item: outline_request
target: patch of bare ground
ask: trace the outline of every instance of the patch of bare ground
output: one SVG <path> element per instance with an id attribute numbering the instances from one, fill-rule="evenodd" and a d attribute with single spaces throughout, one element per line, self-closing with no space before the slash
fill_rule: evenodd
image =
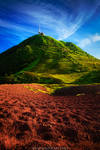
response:
<path id="1" fill-rule="evenodd" d="M 55 96 L 51 96 L 46 93 L 40 92 L 47 89 L 39 85 L 29 84 L 30 85 L 18 84 L 15 85 L 0 85 L 0 150 L 33 150 L 34 148 L 45 147 L 54 149 L 54 147 L 58 147 L 58 148 L 62 147 L 62 149 L 66 148 L 66 150 L 99 150 L 100 148 L 100 91 L 100 86 L 90 86 L 72 87 L 58 91 L 57 91 Z M 27 85 L 30 88 L 26 88 Z M 33 88 L 36 90 L 31 90 Z"/>

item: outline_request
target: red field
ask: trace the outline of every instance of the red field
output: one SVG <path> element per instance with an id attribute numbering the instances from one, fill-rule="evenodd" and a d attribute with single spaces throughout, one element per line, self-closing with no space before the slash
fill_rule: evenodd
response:
<path id="1" fill-rule="evenodd" d="M 77 93 L 76 95 L 72 94 L 72 90 L 71 88 L 69 94 L 63 94 L 66 96 L 62 96 L 58 93 L 59 96 L 51 96 L 46 93 L 40 91 L 45 91 L 44 87 L 37 85 L 27 85 L 21 84 L 23 85 L 0 85 L 0 150 L 32 150 L 37 148 L 49 149 L 76 150 L 100 150 L 100 87 L 99 85 L 96 92 L 93 86 L 91 90 L 95 92 L 88 92 L 90 85 L 86 90 L 86 94 L 85 92 L 81 94 Z M 32 89 L 37 89 L 33 91 Z M 67 91 L 65 88 L 66 92 L 63 93 L 66 93 Z"/>

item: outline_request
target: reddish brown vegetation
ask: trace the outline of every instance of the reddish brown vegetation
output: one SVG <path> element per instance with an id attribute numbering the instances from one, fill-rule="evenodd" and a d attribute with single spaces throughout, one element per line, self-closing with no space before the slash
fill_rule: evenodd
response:
<path id="1" fill-rule="evenodd" d="M 24 87 L 27 85 L 1 85 L 0 88 L 0 150 L 31 150 L 35 147 L 53 147 L 57 146 L 58 147 L 62 146 L 69 150 L 100 150 L 100 93 L 94 94 L 88 94 L 88 92 L 84 95 L 70 96 L 72 95 L 62 96 L 51 96 L 45 93 L 37 92 L 32 91 Z M 44 88 L 38 85 L 32 85 L 28 85 L 37 89 L 45 90 Z M 100 90 L 100 86 L 99 87 Z"/>

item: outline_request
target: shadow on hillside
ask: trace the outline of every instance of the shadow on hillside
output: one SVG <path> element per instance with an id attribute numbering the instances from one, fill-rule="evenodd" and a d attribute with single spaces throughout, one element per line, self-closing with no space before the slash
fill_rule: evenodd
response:
<path id="1" fill-rule="evenodd" d="M 58 96 L 74 96 L 80 94 L 80 95 L 85 94 L 91 94 L 96 95 L 94 94 L 100 93 L 100 85 L 80 85 L 82 86 L 77 86 L 65 87 L 60 89 L 56 89 L 54 93 L 53 94 L 53 95 Z"/>
<path id="2" fill-rule="evenodd" d="M 100 70 L 95 70 L 97 71 L 93 71 L 86 73 L 88 74 L 83 75 L 82 77 L 72 83 L 75 84 L 87 84 L 100 83 Z"/>

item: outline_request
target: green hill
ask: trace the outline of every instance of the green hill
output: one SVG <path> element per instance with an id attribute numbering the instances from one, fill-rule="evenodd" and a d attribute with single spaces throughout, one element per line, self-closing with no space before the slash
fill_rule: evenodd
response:
<path id="1" fill-rule="evenodd" d="M 100 70 L 96 71 L 93 71 L 89 72 L 82 76 L 80 78 L 73 82 L 74 84 L 78 84 L 76 83 L 81 84 L 87 84 L 96 83 L 100 83 Z"/>
<path id="2" fill-rule="evenodd" d="M 51 37 L 47 36 L 35 35 L 24 41 L 18 45 L 9 49 L 1 54 L 0 55 L 0 76 L 8 76 L 12 74 L 18 75 L 22 72 L 33 72 L 36 74 L 42 74 L 46 73 L 47 75 L 52 74 L 65 74 L 85 72 L 89 71 L 98 70 L 100 67 L 100 60 L 99 60 L 85 52 L 73 43 L 69 42 L 58 41 Z"/>

